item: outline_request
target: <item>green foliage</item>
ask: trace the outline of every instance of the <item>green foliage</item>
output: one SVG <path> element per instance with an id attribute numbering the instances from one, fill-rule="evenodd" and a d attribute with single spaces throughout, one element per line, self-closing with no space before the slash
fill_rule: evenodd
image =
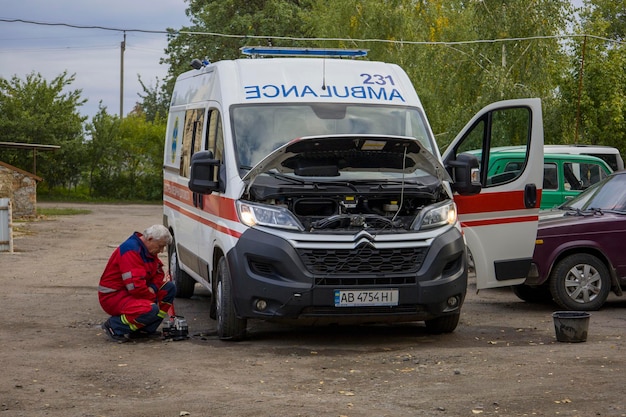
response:
<path id="1" fill-rule="evenodd" d="M 303 23 L 304 15 L 310 11 L 309 0 L 188 0 L 189 6 L 187 13 L 193 25 L 179 29 L 182 33 L 171 32 L 166 50 L 167 57 L 162 62 L 169 65 L 169 78 L 166 89 L 171 91 L 175 77 L 179 74 L 190 69 L 191 60 L 195 58 L 213 61 L 238 58 L 241 54 L 239 48 L 248 45 L 298 46 L 298 41 L 276 39 L 282 36 L 299 37 L 306 36 Z M 263 36 L 272 35 L 271 39 L 246 38 L 240 36 Z M 238 36 L 228 37 L 221 37 L 205 34 L 216 33 Z"/>
<path id="2" fill-rule="evenodd" d="M 147 87 L 139 76 L 139 81 L 143 91 L 143 94 L 138 94 L 142 99 L 141 103 L 135 109 L 134 113 L 141 113 L 144 115 L 146 122 L 154 122 L 160 119 L 166 118 L 169 106 L 171 96 L 168 92 L 165 85 L 160 85 L 159 80 L 157 77 L 155 87 Z"/>
<path id="3" fill-rule="evenodd" d="M 88 174 L 90 195 L 94 197 L 101 197 L 131 200 L 157 200 L 162 198 L 162 178 L 163 140 L 166 125 L 163 119 L 158 118 L 153 122 L 148 122 L 142 113 L 132 114 L 121 120 L 117 117 L 108 114 L 105 108 L 101 108 L 87 129 L 91 136 L 91 140 L 86 144 L 89 150 L 88 159 L 89 170 Z"/>
<path id="4" fill-rule="evenodd" d="M 37 207 L 37 214 L 41 216 L 51 216 L 68 215 L 89 214 L 93 211 L 86 209 L 80 209 L 65 207 L 66 208 L 54 207 L 47 208 Z"/>
<path id="5" fill-rule="evenodd" d="M 0 136 L 5 141 L 35 144 L 60 145 L 60 149 L 53 152 L 39 152 L 37 156 L 36 174 L 44 178 L 43 187 L 68 186 L 75 185 L 80 177 L 84 155 L 81 148 L 83 136 L 83 124 L 87 117 L 79 115 L 78 107 L 86 101 L 80 97 L 81 90 L 66 91 L 74 80 L 74 76 L 69 76 L 65 72 L 48 82 L 39 74 L 31 73 L 23 80 L 14 75 L 11 79 L 0 78 Z M 32 153 L 21 150 L 0 149 L 0 159 L 27 171 L 32 171 L 33 167 Z"/>
<path id="6" fill-rule="evenodd" d="M 561 119 L 562 129 L 562 140 L 567 143 L 600 144 L 618 147 L 622 152 L 626 151 L 626 77 L 624 70 L 626 63 L 626 46 L 622 43 L 626 36 L 624 3 L 605 0 L 586 1 L 581 14 L 582 19 L 577 29 L 582 33 L 593 34 L 594 36 L 581 37 L 570 43 L 572 51 L 570 65 L 571 71 L 564 76 L 560 86 L 564 111 Z"/>

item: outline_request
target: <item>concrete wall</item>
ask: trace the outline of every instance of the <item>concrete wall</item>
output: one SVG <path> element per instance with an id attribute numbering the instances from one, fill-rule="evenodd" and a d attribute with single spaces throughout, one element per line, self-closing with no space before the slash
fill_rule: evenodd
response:
<path id="1" fill-rule="evenodd" d="M 13 217 L 25 217 L 36 216 L 36 189 L 37 183 L 41 178 L 0 161 L 0 198 L 10 198 L 12 202 Z"/>

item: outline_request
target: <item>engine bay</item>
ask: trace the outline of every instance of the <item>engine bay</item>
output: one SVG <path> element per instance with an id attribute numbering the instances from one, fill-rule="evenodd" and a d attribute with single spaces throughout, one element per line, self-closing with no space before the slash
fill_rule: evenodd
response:
<path id="1" fill-rule="evenodd" d="M 310 232 L 332 230 L 338 232 L 344 231 L 352 233 L 356 230 L 370 230 L 396 232 L 410 230 L 416 218 L 425 207 L 449 198 L 439 181 L 431 177 L 432 183 L 372 181 L 322 181 L 316 182 L 304 181 L 300 184 L 293 184 L 270 175 L 260 176 L 244 198 L 257 203 L 285 208 L 295 215 L 305 229 Z"/>

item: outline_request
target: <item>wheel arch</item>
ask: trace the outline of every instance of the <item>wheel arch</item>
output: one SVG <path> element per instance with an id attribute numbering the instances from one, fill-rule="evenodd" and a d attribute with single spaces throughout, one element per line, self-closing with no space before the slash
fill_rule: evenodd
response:
<path id="1" fill-rule="evenodd" d="M 616 271 L 611 262 L 602 251 L 602 250 L 593 244 L 577 244 L 574 246 L 571 245 L 559 251 L 550 264 L 550 268 L 547 272 L 545 284 L 550 281 L 555 267 L 560 261 L 569 256 L 575 254 L 586 254 L 594 256 L 603 263 L 609 272 L 611 283 L 611 291 L 615 292 L 617 295 L 621 295 L 622 291 Z"/>
<path id="2" fill-rule="evenodd" d="M 209 274 L 211 281 L 211 285 L 213 294 L 217 293 L 216 292 L 216 286 L 217 280 L 215 276 L 217 268 L 217 264 L 221 257 L 226 257 L 225 253 L 220 246 L 215 246 L 213 252 L 212 263 L 211 261 Z"/>

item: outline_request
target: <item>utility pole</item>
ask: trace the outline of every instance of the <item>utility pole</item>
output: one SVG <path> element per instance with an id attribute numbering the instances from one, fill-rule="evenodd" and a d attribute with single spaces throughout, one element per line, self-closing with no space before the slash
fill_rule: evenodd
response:
<path id="1" fill-rule="evenodd" d="M 121 43 L 121 47 L 120 70 L 120 109 L 119 114 L 121 120 L 123 117 L 123 107 L 124 85 L 124 55 L 126 43 L 126 33 L 124 30 L 123 36 L 123 40 Z"/>
<path id="2" fill-rule="evenodd" d="M 580 71 L 579 75 L 578 96 L 577 109 L 575 127 L 575 144 L 579 144 L 579 135 L 580 113 L 581 98 L 583 85 L 584 66 L 586 46 L 587 36 L 583 37 L 582 53 Z"/>

